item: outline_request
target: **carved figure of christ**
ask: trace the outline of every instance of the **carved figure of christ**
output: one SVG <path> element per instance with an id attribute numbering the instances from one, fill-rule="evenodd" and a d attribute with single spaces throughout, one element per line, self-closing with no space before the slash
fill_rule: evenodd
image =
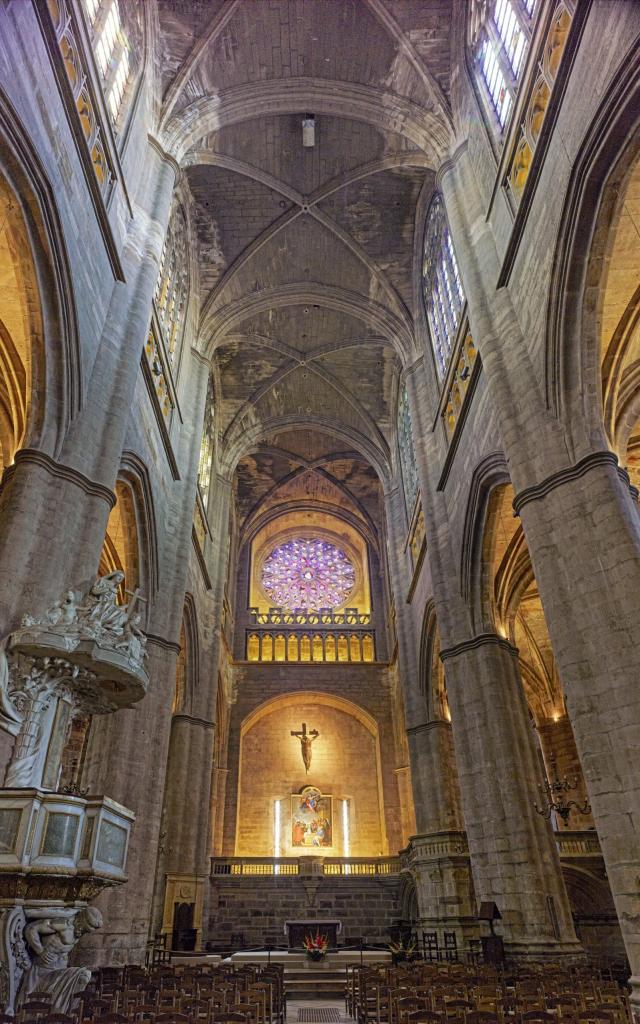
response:
<path id="1" fill-rule="evenodd" d="M 319 734 L 318 730 L 314 729 L 307 732 L 306 723 L 302 722 L 302 730 L 296 731 L 291 730 L 291 736 L 300 739 L 302 757 L 307 775 L 311 766 L 312 748 L 312 744 L 314 740 L 318 738 Z"/>

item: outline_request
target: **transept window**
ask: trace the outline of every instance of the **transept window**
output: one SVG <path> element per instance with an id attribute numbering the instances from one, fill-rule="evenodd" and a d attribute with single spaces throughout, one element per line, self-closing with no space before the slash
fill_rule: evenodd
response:
<path id="1" fill-rule="evenodd" d="M 505 127 L 514 102 L 523 68 L 531 32 L 531 21 L 537 0 L 492 0 L 480 9 L 480 4 L 476 5 L 476 24 L 474 28 L 473 51 L 479 70 L 501 130 Z"/>
<path id="2" fill-rule="evenodd" d="M 432 202 L 427 216 L 424 239 L 422 277 L 423 295 L 439 377 L 444 377 L 461 316 L 465 298 L 441 195 L 437 195 Z"/>
<path id="3" fill-rule="evenodd" d="M 131 69 L 131 50 L 129 40 L 122 21 L 119 0 L 85 0 L 85 7 L 92 32 L 92 42 L 107 104 L 112 121 L 116 123 L 120 111 Z"/>
<path id="4" fill-rule="evenodd" d="M 398 408 L 397 427 L 399 454 L 407 515 L 411 520 L 419 488 L 418 477 L 413 440 L 412 427 L 406 387 L 403 386 L 400 393 Z"/>
<path id="5" fill-rule="evenodd" d="M 163 331 L 166 350 L 171 366 L 175 370 L 188 298 L 188 258 L 187 229 L 184 215 L 180 207 L 176 206 L 172 212 L 162 253 L 154 300 L 159 322 Z"/>
<path id="6" fill-rule="evenodd" d="M 346 552 L 337 546 L 319 538 L 312 539 L 296 538 L 276 547 L 267 557 L 262 568 L 261 583 L 266 593 L 276 606 L 288 609 L 303 609 L 338 608 L 344 605 L 355 586 L 355 569 Z"/>

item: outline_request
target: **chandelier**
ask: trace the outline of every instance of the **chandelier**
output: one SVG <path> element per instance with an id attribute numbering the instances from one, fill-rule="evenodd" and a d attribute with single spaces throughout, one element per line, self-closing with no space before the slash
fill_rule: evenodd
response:
<path id="1" fill-rule="evenodd" d="M 577 776 L 570 781 L 566 775 L 561 779 L 558 774 L 556 759 L 554 755 L 550 760 L 551 778 L 545 780 L 546 800 L 546 806 L 541 807 L 534 803 L 535 811 L 549 821 L 553 812 L 562 819 L 564 826 L 568 828 L 568 822 L 572 809 L 578 813 L 584 815 L 591 813 L 591 806 L 587 797 L 583 805 L 574 800 L 567 800 L 565 795 L 577 789 L 578 781 Z M 543 787 L 539 784 L 539 788 L 543 793 Z"/>

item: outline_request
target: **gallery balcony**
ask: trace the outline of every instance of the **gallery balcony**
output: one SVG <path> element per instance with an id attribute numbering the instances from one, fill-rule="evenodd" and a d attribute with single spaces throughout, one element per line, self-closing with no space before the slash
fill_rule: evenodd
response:
<path id="1" fill-rule="evenodd" d="M 249 662 L 376 662 L 375 631 L 372 627 L 371 615 L 350 607 L 338 612 L 332 608 L 287 610 L 275 607 L 262 611 L 254 607 L 248 609 L 252 624 L 245 630 L 245 657 Z"/>

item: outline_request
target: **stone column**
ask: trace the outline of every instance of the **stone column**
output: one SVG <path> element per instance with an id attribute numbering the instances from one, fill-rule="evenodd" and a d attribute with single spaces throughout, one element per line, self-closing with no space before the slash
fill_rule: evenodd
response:
<path id="1" fill-rule="evenodd" d="M 460 946 L 477 933 L 476 916 L 467 847 L 461 816 L 457 772 L 449 722 L 429 717 L 434 713 L 421 689 L 418 640 L 405 598 L 409 583 L 404 551 L 403 529 L 406 523 L 402 490 L 397 486 L 386 491 L 386 499 L 390 570 L 395 598 L 399 669 L 404 685 L 405 716 L 417 834 L 410 839 L 408 861 L 416 886 L 421 928 L 430 931 L 449 930 L 457 933 Z"/>
<path id="2" fill-rule="evenodd" d="M 441 652 L 445 662 L 463 807 L 477 901 L 493 900 L 502 914 L 502 928 L 506 949 L 511 956 L 538 958 L 580 954 L 581 948 L 577 941 L 551 825 L 533 808 L 536 800 L 540 802 L 541 769 L 520 675 L 516 650 L 505 640 L 494 634 L 485 634 Z"/>
<path id="3" fill-rule="evenodd" d="M 83 963 L 88 965 L 138 963 L 143 962 L 148 933 L 162 806 L 162 788 L 169 744 L 170 710 L 175 684 L 178 644 L 149 640 L 147 668 L 151 683 L 147 694 L 139 707 L 104 717 L 103 722 L 94 720 L 81 783 L 92 792 L 104 793 L 136 813 L 128 856 L 128 884 L 102 894 L 96 902 L 104 916 L 104 929 L 86 940 L 82 948 Z"/>
<path id="4" fill-rule="evenodd" d="M 468 303 L 471 328 L 491 391 L 516 494 L 514 509 L 521 517 L 582 766 L 609 879 L 632 971 L 633 1005 L 640 1021 L 640 784 L 637 767 L 640 750 L 640 692 L 633 682 L 640 673 L 640 620 L 637 596 L 640 592 L 640 527 L 637 504 L 613 454 L 598 447 L 599 439 L 579 417 L 565 424 L 549 411 L 507 288 L 496 289 L 500 267 L 495 242 L 483 209 L 468 155 L 462 151 L 442 176 L 442 189 Z"/>
<path id="5" fill-rule="evenodd" d="M 96 573 L 109 513 L 115 501 L 114 490 L 146 334 L 176 173 L 175 163 L 149 145 L 139 188 L 140 200 L 123 246 L 122 261 L 126 281 L 116 282 L 94 363 L 85 368 L 86 390 L 81 411 L 69 429 L 60 451 L 52 453 L 28 448 L 18 452 L 14 464 L 5 471 L 0 492 L 0 635 L 4 636 L 18 624 L 23 613 L 49 607 L 68 585 L 80 586 Z"/>
<path id="6" fill-rule="evenodd" d="M 195 666 L 194 678 L 201 680 L 195 689 L 193 713 L 173 715 L 166 781 L 164 822 L 166 854 L 162 859 L 162 873 L 187 880 L 209 876 L 209 859 L 213 852 L 210 841 L 213 801 L 217 794 L 212 792 L 215 734 L 216 685 L 222 642 L 222 611 L 227 568 L 227 555 L 229 539 L 229 515 L 231 500 L 231 481 L 217 474 L 214 481 L 213 499 L 209 508 L 209 521 L 211 536 L 206 554 L 212 584 L 206 611 L 210 619 L 206 632 L 209 639 L 200 666 Z M 169 907 L 164 906 L 164 924 L 173 917 Z M 163 887 L 163 878 L 158 878 L 158 886 Z M 204 684 L 204 676 L 212 682 Z"/>

